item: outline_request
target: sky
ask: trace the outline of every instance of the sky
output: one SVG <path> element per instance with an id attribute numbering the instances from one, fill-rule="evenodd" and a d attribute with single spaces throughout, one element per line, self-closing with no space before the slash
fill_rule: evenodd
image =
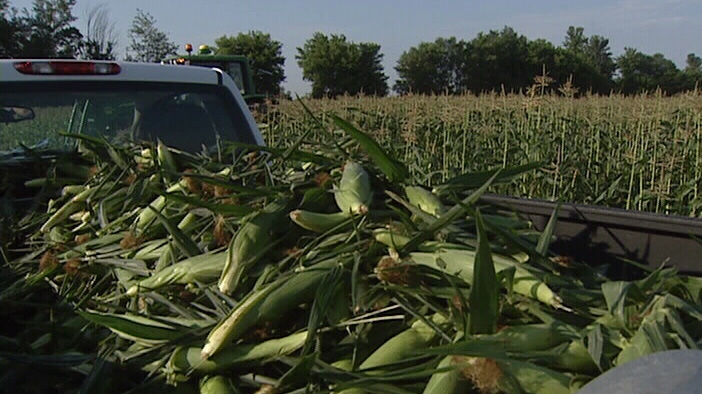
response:
<path id="1" fill-rule="evenodd" d="M 273 39 L 282 43 L 286 78 L 284 90 L 303 95 L 311 90 L 310 82 L 304 80 L 295 58 L 297 51 L 316 32 L 345 35 L 351 42 L 374 42 L 380 44 L 384 67 L 391 87 L 398 76 L 394 68 L 401 53 L 422 42 L 453 36 L 459 39 L 471 40 L 479 33 L 509 26 L 530 39 L 542 38 L 560 46 L 569 26 L 583 26 L 587 36 L 598 34 L 609 39 L 612 52 L 615 56 L 623 53 L 625 47 L 633 47 L 647 54 L 662 53 L 682 68 L 688 53 L 702 54 L 702 0 L 495 0 L 489 1 L 467 0 L 278 0 L 112 0 L 77 0 L 74 12 L 77 28 L 84 30 L 89 8 L 104 4 L 109 11 L 119 38 L 118 55 L 122 59 L 129 43 L 128 30 L 138 8 L 153 15 L 159 29 L 166 32 L 182 53 L 185 43 L 213 45 L 216 38 L 256 30 L 270 34 Z M 31 8 L 32 0 L 10 0 L 11 6 L 20 9 Z"/>

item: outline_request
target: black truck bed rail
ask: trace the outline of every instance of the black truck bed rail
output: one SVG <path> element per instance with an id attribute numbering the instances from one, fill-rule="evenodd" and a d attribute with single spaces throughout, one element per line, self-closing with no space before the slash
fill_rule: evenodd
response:
<path id="1" fill-rule="evenodd" d="M 693 218 L 579 204 L 562 203 L 558 215 L 558 220 L 555 231 L 556 240 L 552 243 L 551 248 L 555 253 L 566 255 L 591 264 L 612 264 L 623 276 L 627 276 L 633 266 L 621 263 L 623 258 L 655 268 L 663 264 L 676 267 L 680 272 L 696 275 L 702 275 L 702 243 L 697 241 L 702 238 L 702 219 Z M 518 198 L 487 194 L 480 200 L 503 210 L 514 212 L 531 221 L 538 230 L 543 230 L 556 207 L 556 203 L 543 200 Z"/>

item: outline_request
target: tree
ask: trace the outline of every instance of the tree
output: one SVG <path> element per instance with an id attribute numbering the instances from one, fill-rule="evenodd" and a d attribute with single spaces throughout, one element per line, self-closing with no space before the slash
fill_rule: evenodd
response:
<path id="1" fill-rule="evenodd" d="M 457 41 L 455 37 L 449 38 L 438 38 L 433 42 L 423 42 L 403 53 L 400 57 L 395 68 L 400 78 L 395 84 L 394 90 L 401 94 L 412 92 L 421 94 L 458 93 L 463 91 L 463 73 L 467 47 L 467 43 L 463 41 Z"/>
<path id="2" fill-rule="evenodd" d="M 693 53 L 687 54 L 685 72 L 694 73 L 702 73 L 702 58 Z"/>
<path id="3" fill-rule="evenodd" d="M 41 58 L 50 58 L 54 57 L 72 58 L 79 54 L 82 43 L 82 33 L 72 24 L 76 19 L 71 12 L 77 0 L 34 0 L 31 15 L 27 8 L 23 10 L 23 16 L 18 19 L 20 34 L 17 35 L 18 57 Z"/>
<path id="4" fill-rule="evenodd" d="M 253 67 L 253 78 L 256 88 L 259 92 L 271 95 L 278 95 L 281 91 L 281 84 L 285 80 L 284 67 L 285 59 L 282 55 L 282 43 L 272 39 L 270 35 L 257 31 L 251 31 L 247 33 L 240 33 L 235 36 L 223 36 L 215 40 L 218 54 L 243 55 L 247 57 L 252 63 Z"/>
<path id="5" fill-rule="evenodd" d="M 578 53 L 579 52 L 585 52 L 588 43 L 588 39 L 584 36 L 584 28 L 582 27 L 569 26 L 568 30 L 567 30 L 565 39 L 563 43 L 563 47 L 568 50 Z"/>
<path id="6" fill-rule="evenodd" d="M 115 60 L 116 58 L 114 51 L 117 44 L 117 36 L 115 32 L 115 23 L 110 20 L 108 9 L 103 4 L 92 7 L 87 14 L 87 24 L 82 51 L 83 58 L 97 60 Z"/>
<path id="7" fill-rule="evenodd" d="M 177 45 L 169 39 L 168 35 L 160 30 L 156 26 L 156 20 L 150 14 L 137 8 L 137 13 L 133 20 L 129 30 L 130 44 L 128 48 L 126 59 L 130 61 L 151 62 L 158 62 L 171 55 L 176 55 Z"/>
<path id="8" fill-rule="evenodd" d="M 663 54 L 646 55 L 633 48 L 627 47 L 622 55 L 617 58 L 617 64 L 620 72 L 620 76 L 616 82 L 619 90 L 625 94 L 654 91 L 659 88 L 669 94 L 680 92 L 685 88 L 684 81 L 680 72 L 673 61 L 665 58 Z"/>
<path id="9" fill-rule="evenodd" d="M 563 43 L 563 49 L 568 52 L 562 56 L 569 58 L 570 67 L 579 69 L 588 74 L 582 76 L 574 75 L 575 78 L 580 80 L 582 85 L 586 80 L 589 85 L 580 87 L 600 93 L 607 93 L 611 90 L 612 84 L 612 77 L 616 68 L 609 45 L 609 40 L 603 36 L 595 35 L 588 38 L 584 33 L 584 27 L 578 27 L 570 26 L 567 31 L 565 39 Z M 591 74 L 593 68 L 598 75 Z M 578 63 L 590 63 L 588 64 L 576 64 Z"/>
<path id="10" fill-rule="evenodd" d="M 19 46 L 20 24 L 17 15 L 16 10 L 10 8 L 8 0 L 0 0 L 0 58 L 14 57 L 19 51 Z"/>
<path id="11" fill-rule="evenodd" d="M 599 35 L 594 35 L 589 38 L 585 52 L 588 58 L 594 65 L 600 74 L 608 80 L 611 80 L 613 74 L 616 69 L 616 64 L 612 58 L 612 54 L 609 45 L 609 40 Z"/>
<path id="12" fill-rule="evenodd" d="M 469 42 L 463 75 L 465 88 L 475 93 L 479 93 L 492 90 L 501 90 L 514 91 L 530 86 L 533 75 L 529 74 L 528 51 L 528 41 L 525 36 L 517 34 L 515 30 L 510 27 L 505 27 L 500 31 L 493 30 L 488 33 L 479 33 L 477 37 Z"/>
<path id="13" fill-rule="evenodd" d="M 381 61 L 383 56 L 380 52 L 380 45 L 373 43 L 353 43 L 348 41 L 344 35 L 334 35 L 328 36 L 318 32 L 311 38 L 307 40 L 302 48 L 298 47 L 298 53 L 296 59 L 303 72 L 303 79 L 312 82 L 312 97 L 335 97 L 339 95 L 348 94 L 354 95 L 360 93 L 375 95 L 386 95 L 388 91 L 387 77 L 383 72 Z"/>
<path id="14" fill-rule="evenodd" d="M 698 56 L 693 53 L 687 54 L 686 62 L 686 66 L 682 74 L 682 78 L 684 79 L 684 89 L 688 90 L 699 89 L 702 82 L 702 58 Z"/>

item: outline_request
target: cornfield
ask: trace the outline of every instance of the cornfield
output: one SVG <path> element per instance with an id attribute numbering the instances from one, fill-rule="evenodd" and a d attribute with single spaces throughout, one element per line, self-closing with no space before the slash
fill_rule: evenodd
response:
<path id="1" fill-rule="evenodd" d="M 440 96 L 370 97 L 346 97 L 333 100 L 313 100 L 306 102 L 314 114 L 337 114 L 357 124 L 390 150 L 408 166 L 413 176 L 426 184 L 437 184 L 461 173 L 536 162 L 543 162 L 543 170 L 527 174 L 514 183 L 497 188 L 496 192 L 516 196 L 592 204 L 660 213 L 699 216 L 702 206 L 699 181 L 702 174 L 702 97 L 698 91 L 669 98 L 660 94 L 633 96 L 593 96 L 574 97 L 540 94 L 536 90 L 523 95 Z M 319 130 L 308 136 L 311 141 L 326 143 L 334 140 L 327 128 L 320 128 L 297 102 L 284 101 L 260 117 L 269 145 L 290 144 L 302 133 L 311 129 Z M 322 115 L 322 123 L 329 119 Z"/>

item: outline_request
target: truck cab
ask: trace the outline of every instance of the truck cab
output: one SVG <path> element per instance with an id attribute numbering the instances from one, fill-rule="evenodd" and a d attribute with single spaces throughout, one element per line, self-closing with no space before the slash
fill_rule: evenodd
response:
<path id="1" fill-rule="evenodd" d="M 176 65 L 187 65 L 214 68 L 218 68 L 231 77 L 238 87 L 243 98 L 250 107 L 260 104 L 265 100 L 266 95 L 257 93 L 253 79 L 252 67 L 248 58 L 241 55 L 224 55 L 214 53 L 208 45 L 200 45 L 196 54 L 192 54 L 193 49 L 191 44 L 186 44 L 185 49 L 187 54 L 167 58 L 161 63 Z"/>
<path id="2" fill-rule="evenodd" d="M 212 154 L 229 141 L 260 145 L 264 144 L 262 135 L 235 82 L 219 69 L 146 63 L 44 59 L 1 59 L 0 64 L 0 208 L 34 198 L 37 191 L 26 185 L 29 180 L 47 176 L 47 172 L 57 160 L 70 161 L 72 157 L 79 160 L 79 140 L 69 134 L 78 134 L 104 139 L 113 144 L 125 144 L 135 141 L 161 142 L 184 152 Z"/>

